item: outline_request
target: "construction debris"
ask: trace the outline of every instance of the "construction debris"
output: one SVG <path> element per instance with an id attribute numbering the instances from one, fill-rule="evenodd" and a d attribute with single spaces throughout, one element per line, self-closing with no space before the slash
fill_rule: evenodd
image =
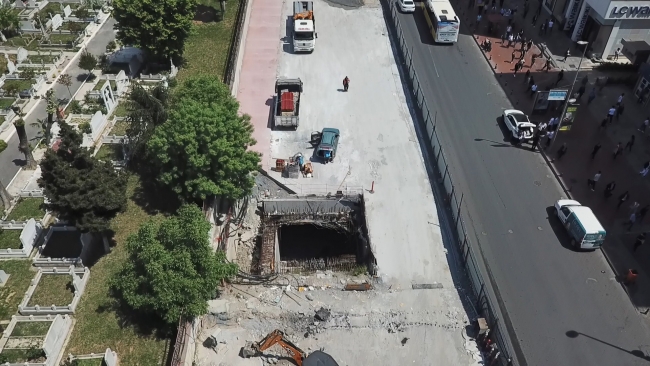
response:
<path id="1" fill-rule="evenodd" d="M 330 318 L 331 312 L 323 307 L 320 308 L 320 309 L 316 311 L 314 318 L 320 321 L 326 322 L 324 321 L 326 321 Z"/>
<path id="2" fill-rule="evenodd" d="M 364 283 L 360 284 L 347 284 L 344 289 L 346 291 L 368 291 L 372 289 L 372 285 L 368 283 Z"/>
<path id="3" fill-rule="evenodd" d="M 412 285 L 412 289 L 416 290 L 417 289 L 442 289 L 443 287 L 444 286 L 440 283 L 437 283 L 435 282 L 431 284 L 414 284 Z"/>

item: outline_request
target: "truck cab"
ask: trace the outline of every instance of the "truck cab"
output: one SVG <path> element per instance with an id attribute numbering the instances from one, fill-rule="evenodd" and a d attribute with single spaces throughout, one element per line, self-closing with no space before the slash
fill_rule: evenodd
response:
<path id="1" fill-rule="evenodd" d="M 313 52 L 315 45 L 315 40 L 317 37 L 315 26 L 315 19 L 313 9 L 313 1 L 294 1 L 294 10 L 293 45 L 294 52 Z"/>
<path id="2" fill-rule="evenodd" d="M 567 231 L 571 239 L 572 246 L 576 249 L 594 250 L 601 247 L 604 242 L 606 235 L 606 231 L 600 223 L 593 212 L 589 207 L 583 206 L 578 202 L 574 200 L 565 200 L 561 199 L 556 202 L 554 206 L 554 212 Z"/>

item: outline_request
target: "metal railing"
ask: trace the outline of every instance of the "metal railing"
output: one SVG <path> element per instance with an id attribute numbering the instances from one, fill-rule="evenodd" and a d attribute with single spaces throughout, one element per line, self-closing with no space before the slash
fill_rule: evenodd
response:
<path id="1" fill-rule="evenodd" d="M 407 73 L 414 99 L 416 103 L 416 110 L 419 115 L 418 121 L 426 131 L 428 142 L 428 148 L 435 163 L 435 167 L 440 176 L 439 181 L 444 188 L 446 200 L 449 204 L 455 230 L 455 241 L 460 250 L 462 265 L 467 274 L 474 299 L 475 309 L 480 316 L 486 319 L 490 330 L 489 337 L 497 346 L 498 351 L 491 354 L 490 359 L 485 361 L 490 365 L 511 366 L 516 364 L 510 355 L 514 354 L 511 345 L 506 340 L 507 333 L 503 321 L 496 316 L 495 309 L 496 302 L 488 292 L 478 264 L 477 257 L 470 243 L 468 232 L 465 225 L 463 210 L 463 195 L 454 184 L 445 153 L 436 129 L 436 118 L 429 108 L 421 90 L 421 83 L 413 66 L 412 52 L 408 47 L 404 38 L 394 1 L 382 0 L 382 5 L 387 15 L 387 20 L 393 23 L 388 27 L 397 43 L 396 48 L 401 57 Z"/>
<path id="2" fill-rule="evenodd" d="M 250 0 L 239 0 L 239 4 L 236 17 L 236 22 L 233 35 L 229 46 L 228 57 L 224 74 L 223 82 L 231 89 L 233 88 L 234 77 L 237 65 L 239 48 L 241 41 L 248 5 Z"/>

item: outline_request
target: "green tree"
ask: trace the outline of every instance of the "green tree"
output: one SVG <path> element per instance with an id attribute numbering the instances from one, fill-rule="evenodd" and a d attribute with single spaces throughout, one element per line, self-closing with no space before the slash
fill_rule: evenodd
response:
<path id="1" fill-rule="evenodd" d="M 42 175 L 38 182 L 48 200 L 47 209 L 53 211 L 59 219 L 67 221 L 83 232 L 104 232 L 110 228 L 110 220 L 126 208 L 126 176 L 117 172 L 110 162 L 104 162 L 92 157 L 90 151 L 82 145 L 82 137 L 80 133 L 63 121 L 59 121 L 61 142 L 57 151 L 49 149 L 40 164 Z"/>
<path id="2" fill-rule="evenodd" d="M 25 68 L 21 70 L 19 75 L 21 79 L 24 79 L 29 80 L 34 78 L 36 74 L 36 72 L 34 68 L 29 67 L 25 67 Z"/>
<path id="3" fill-rule="evenodd" d="M 84 6 L 85 7 L 80 7 L 75 10 L 74 15 L 77 18 L 81 20 L 84 20 L 90 17 L 89 10 Z"/>
<path id="4" fill-rule="evenodd" d="M 73 34 L 78 34 L 82 32 L 85 28 L 86 23 L 80 22 L 69 22 L 68 25 L 68 30 Z"/>
<path id="5" fill-rule="evenodd" d="M 130 156 L 144 156 L 145 146 L 153 134 L 155 128 L 163 124 L 168 118 L 167 110 L 169 102 L 169 90 L 161 82 L 152 88 L 145 88 L 139 83 L 132 85 L 127 104 L 127 108 L 128 112 L 126 118 L 128 126 L 126 133 L 128 140 L 129 147 L 128 149 Z"/>
<path id="6" fill-rule="evenodd" d="M 49 89 L 46 93 L 46 99 L 47 103 L 46 105 L 47 119 L 47 123 L 45 127 L 44 131 L 46 146 L 50 146 L 51 136 L 51 129 L 54 122 L 54 117 L 59 108 L 59 104 L 53 89 Z"/>
<path id="7" fill-rule="evenodd" d="M 247 149 L 256 143 L 252 136 L 253 128 L 248 115 L 240 116 L 238 112 L 238 104 L 231 96 L 223 97 L 227 87 L 223 84 L 214 84 L 214 77 L 200 76 L 188 80 L 180 87 L 184 94 L 174 99 L 167 121 L 157 128 L 148 144 L 148 156 L 159 170 L 158 180 L 178 194 L 180 199 L 189 202 L 202 200 L 211 195 L 219 195 L 227 198 L 238 199 L 249 193 L 253 185 L 253 179 L 250 173 L 256 169 L 260 161 L 259 154 Z M 191 96 L 197 92 L 191 88 L 207 85 L 215 85 L 215 90 L 203 90 L 204 95 L 196 100 Z"/>
<path id="8" fill-rule="evenodd" d="M 70 87 L 72 84 L 72 78 L 70 74 L 61 74 L 59 78 L 57 80 L 58 83 L 67 87 L 68 90 L 71 98 L 72 98 L 72 94 L 70 88 Z"/>
<path id="9" fill-rule="evenodd" d="M 16 129 L 19 140 L 19 151 L 25 156 L 26 164 L 26 169 L 35 169 L 37 164 L 32 152 L 32 151 L 26 131 L 25 126 L 25 121 L 21 118 L 20 118 L 13 123 Z"/>
<path id="10" fill-rule="evenodd" d="M 210 245 L 209 235 L 210 227 L 199 208 L 193 205 L 181 206 L 176 215 L 159 223 L 152 221 L 143 224 L 137 233 L 127 238 L 126 247 L 129 257 L 122 269 L 112 278 L 111 287 L 117 297 L 126 305 L 138 313 L 156 317 L 171 326 L 177 323 L 180 316 L 196 317 L 207 313 L 207 301 L 214 298 L 217 288 L 222 280 L 232 277 L 238 272 L 235 264 L 227 262 L 224 251 L 214 252 Z"/>
<path id="11" fill-rule="evenodd" d="M 0 6 L 0 29 L 2 37 L 14 35 L 19 27 L 20 21 L 18 14 L 7 4 Z"/>
<path id="12" fill-rule="evenodd" d="M 0 180 L 0 201 L 3 205 L 5 211 L 9 209 L 12 198 L 12 197 L 7 190 L 3 183 Z M 7 144 L 4 140 L 0 140 L 0 154 L 6 149 L 8 145 Z"/>
<path id="13" fill-rule="evenodd" d="M 192 32 L 197 0 L 116 0 L 112 3 L 114 17 L 117 21 L 118 32 L 117 37 L 122 44 L 135 46 L 145 51 L 159 62 L 167 62 L 171 58 L 177 62 L 183 55 L 185 41 Z"/>
<path id="14" fill-rule="evenodd" d="M 88 76 L 92 75 L 92 71 L 97 65 L 98 61 L 96 57 L 88 51 L 84 51 L 80 56 L 79 60 L 78 65 L 81 69 L 85 70 L 88 72 Z"/>

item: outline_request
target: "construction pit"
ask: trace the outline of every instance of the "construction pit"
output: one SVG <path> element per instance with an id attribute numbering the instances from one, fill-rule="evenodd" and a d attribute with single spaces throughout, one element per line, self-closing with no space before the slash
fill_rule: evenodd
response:
<path id="1" fill-rule="evenodd" d="M 293 365 L 292 354 L 276 344 L 255 357 L 242 358 L 242 349 L 277 329 L 284 333 L 285 337 L 307 354 L 321 350 L 332 356 L 339 365 L 451 364 L 458 365 L 478 365 L 482 360 L 473 340 L 464 334 L 471 322 L 463 306 L 448 306 L 457 303 L 458 292 L 455 287 L 447 288 L 439 284 L 403 286 L 388 283 L 375 273 L 377 265 L 367 231 L 363 194 L 333 193 L 329 195 L 301 197 L 287 191 L 271 179 L 260 174 L 256 178 L 256 186 L 246 205 L 236 207 L 242 212 L 233 215 L 223 246 L 229 257 L 240 266 L 240 275 L 221 292 L 218 298 L 209 302 L 209 313 L 195 322 L 193 330 L 196 339 L 193 358 L 197 365 Z M 434 353 L 442 363 L 427 359 Z"/>

